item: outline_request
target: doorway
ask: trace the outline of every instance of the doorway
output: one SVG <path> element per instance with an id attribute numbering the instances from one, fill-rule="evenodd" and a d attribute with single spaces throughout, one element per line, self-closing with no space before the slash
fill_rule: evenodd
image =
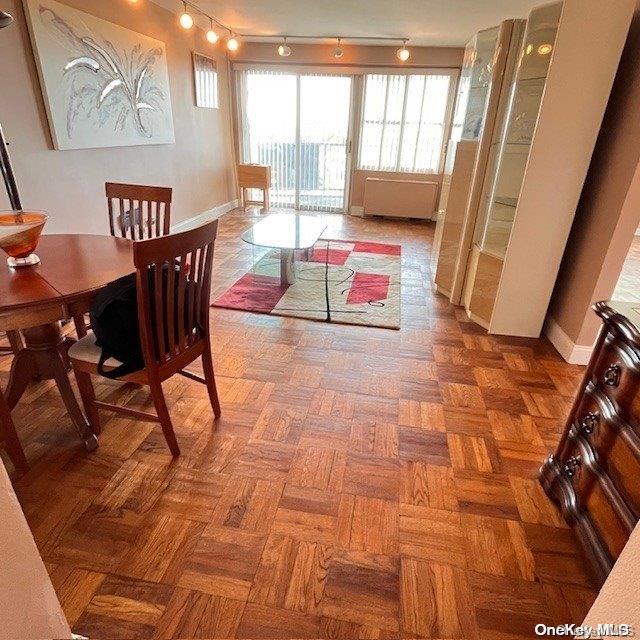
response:
<path id="1" fill-rule="evenodd" d="M 250 69 L 239 71 L 239 96 L 242 162 L 264 164 L 271 166 L 272 184 L 270 198 L 272 206 L 300 210 L 313 210 L 342 212 L 346 209 L 351 146 L 350 142 L 352 105 L 352 77 L 347 75 L 330 75 Z"/>

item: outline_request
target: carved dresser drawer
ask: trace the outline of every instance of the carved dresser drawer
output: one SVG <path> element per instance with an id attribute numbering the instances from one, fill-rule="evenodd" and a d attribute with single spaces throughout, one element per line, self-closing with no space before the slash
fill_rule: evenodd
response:
<path id="1" fill-rule="evenodd" d="M 585 512 L 585 517 L 589 518 L 593 531 L 602 541 L 608 557 L 617 558 L 631 533 L 635 520 L 626 508 L 623 500 L 612 481 L 597 463 L 593 450 L 583 438 L 576 436 L 571 443 L 570 455 L 563 461 L 562 472 L 568 480 L 577 502 Z"/>
<path id="2" fill-rule="evenodd" d="M 556 451 L 543 465 L 540 472 L 540 480 L 546 492 L 559 507 L 565 519 L 574 529 L 593 567 L 598 581 L 603 583 L 640 517 L 640 311 L 640 304 L 606 303 L 600 302 L 593 307 L 603 321 L 603 326 Z"/>
<path id="3" fill-rule="evenodd" d="M 637 519 L 640 515 L 640 436 L 615 412 L 615 406 L 607 396 L 590 382 L 587 386 L 582 400 L 577 409 L 573 428 L 591 447 L 598 463 L 624 498 L 627 506 Z"/>
<path id="4" fill-rule="evenodd" d="M 629 423 L 640 431 L 640 397 L 636 397 L 640 388 L 640 355 L 630 346 L 620 340 L 615 333 L 610 331 L 605 338 L 602 348 L 593 369 L 591 379 L 606 395 L 616 402 L 619 412 Z"/>

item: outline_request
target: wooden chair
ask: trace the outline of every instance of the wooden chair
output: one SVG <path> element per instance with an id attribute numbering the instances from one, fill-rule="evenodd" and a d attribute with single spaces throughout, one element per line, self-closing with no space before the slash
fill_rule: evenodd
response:
<path id="1" fill-rule="evenodd" d="M 15 468 L 18 475 L 22 475 L 29 470 L 29 466 L 15 428 L 9 407 L 1 390 L 0 391 L 0 446 L 4 448 L 8 454 Z"/>
<path id="2" fill-rule="evenodd" d="M 105 191 L 107 197 L 110 232 L 111 236 L 127 238 L 133 240 L 142 240 L 170 234 L 171 216 L 172 188 L 106 182 Z M 79 338 L 86 336 L 88 327 L 84 314 L 80 313 L 73 316 L 77 334 Z"/>
<path id="3" fill-rule="evenodd" d="M 141 371 L 119 378 L 124 381 L 148 385 L 156 408 L 156 415 L 102 402 L 96 399 L 90 375 L 98 375 L 97 368 L 100 350 L 91 331 L 71 347 L 68 353 L 75 373 L 84 407 L 95 434 L 100 432 L 98 409 L 104 409 L 135 418 L 160 423 L 169 448 L 175 457 L 180 453 L 162 389 L 161 383 L 177 373 L 206 385 L 215 417 L 220 417 L 220 406 L 217 393 L 212 359 L 209 326 L 211 275 L 214 244 L 217 230 L 217 220 L 197 228 L 180 233 L 134 243 L 133 252 L 137 276 L 137 293 L 139 325 L 145 368 Z M 183 369 L 198 357 L 202 359 L 204 379 Z M 111 358 L 105 363 L 107 368 L 114 368 L 121 363 Z M 174 264 L 176 273 L 172 278 Z"/>
<path id="4" fill-rule="evenodd" d="M 106 183 L 105 188 L 108 204 L 110 231 L 111 235 L 137 240 L 149 239 L 169 234 L 171 221 L 172 188 L 112 183 Z"/>

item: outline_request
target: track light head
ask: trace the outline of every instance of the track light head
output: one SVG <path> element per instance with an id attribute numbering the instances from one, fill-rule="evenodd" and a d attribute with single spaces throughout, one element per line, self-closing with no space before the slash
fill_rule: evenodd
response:
<path id="1" fill-rule="evenodd" d="M 194 24 L 194 19 L 188 11 L 188 7 L 186 1 L 183 4 L 183 12 L 180 17 L 179 21 L 182 28 L 188 30 L 192 28 Z"/>
<path id="2" fill-rule="evenodd" d="M 283 43 L 278 46 L 277 50 L 278 54 L 282 57 L 287 57 L 291 55 L 292 51 L 291 47 L 287 45 L 287 37 L 285 36 L 283 40 Z"/>
<path id="3" fill-rule="evenodd" d="M 214 20 L 210 19 L 210 27 L 205 36 L 208 42 L 212 44 L 216 44 L 219 40 L 219 34 L 214 30 L 213 25 L 213 21 Z"/>
<path id="4" fill-rule="evenodd" d="M 343 56 L 344 52 L 342 48 L 341 47 L 341 38 L 337 38 L 337 46 L 333 49 L 333 54 L 335 58 L 340 58 Z"/>
<path id="5" fill-rule="evenodd" d="M 228 50 L 234 52 L 238 50 L 240 45 L 239 46 L 239 42 L 237 38 L 234 34 L 231 34 L 227 41 L 226 45 Z"/>
<path id="6" fill-rule="evenodd" d="M 410 51 L 407 49 L 406 44 L 407 40 L 403 39 L 402 43 L 402 47 L 397 50 L 397 55 L 398 59 L 402 62 L 406 62 L 409 59 L 410 55 Z"/>

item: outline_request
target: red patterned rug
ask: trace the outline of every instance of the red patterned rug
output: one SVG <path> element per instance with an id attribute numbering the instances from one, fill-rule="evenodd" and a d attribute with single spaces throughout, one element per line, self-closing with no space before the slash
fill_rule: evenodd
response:
<path id="1" fill-rule="evenodd" d="M 338 240 L 319 240 L 308 256 L 303 252 L 296 252 L 294 267 L 297 281 L 290 285 L 280 283 L 280 250 L 270 250 L 258 260 L 251 271 L 247 273 L 222 295 L 214 301 L 212 306 L 268 314 L 306 318 L 314 320 L 400 329 L 401 246 L 369 242 L 353 242 Z"/>

